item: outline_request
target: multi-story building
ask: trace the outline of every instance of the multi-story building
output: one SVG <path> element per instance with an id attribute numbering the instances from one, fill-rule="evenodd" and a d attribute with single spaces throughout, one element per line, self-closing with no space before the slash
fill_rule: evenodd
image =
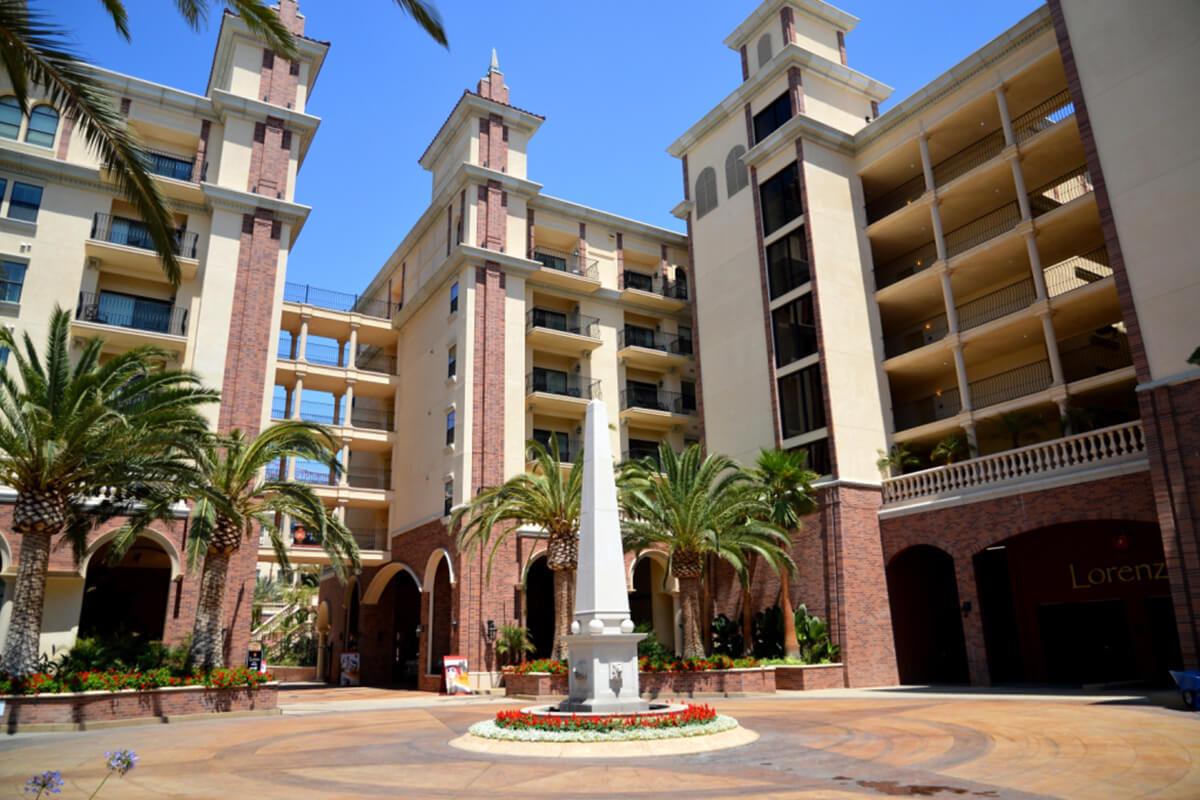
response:
<path id="1" fill-rule="evenodd" d="M 329 45 L 303 36 L 304 22 L 294 0 L 281 0 L 279 14 L 297 38 L 299 57 L 290 63 L 264 48 L 236 15 L 224 14 L 206 91 L 199 95 L 98 68 L 91 72 L 119 102 L 121 113 L 144 147 L 146 162 L 177 220 L 176 251 L 184 272 L 178 287 L 166 281 L 144 225 L 72 122 L 47 102 L 34 103 L 27 117 L 0 85 L 0 260 L 3 266 L 1 313 L 6 324 L 42 343 L 53 306 L 73 310 L 72 335 L 80 339 L 102 336 L 111 352 L 149 343 L 169 351 L 173 366 L 196 371 L 207 386 L 221 389 L 222 403 L 207 410 L 216 429 L 258 432 L 271 410 L 267 376 L 274 372 L 275 351 L 269 346 L 277 332 L 287 258 L 310 209 L 293 201 L 297 174 L 320 121 L 304 111 Z M 42 639 L 43 652 L 53 653 L 71 645 L 78 636 L 126 630 L 175 643 L 191 631 L 200 576 L 185 570 L 183 521 L 140 540 L 118 566 L 108 566 L 105 556 L 113 525 L 92 535 L 83 561 L 76 565 L 67 547 L 52 552 Z M 232 564 L 226 601 L 229 651 L 234 661 L 243 660 L 249 633 L 257 547 L 249 546 Z M 15 574 L 22 536 L 11 532 L 11 492 L 0 507 L 0 586 Z M 0 640 L 11 609 L 11 591 L 0 610 Z"/>
<path id="2" fill-rule="evenodd" d="M 685 201 L 675 210 L 689 225 L 707 446 L 748 461 L 759 447 L 803 448 L 822 474 L 822 506 L 796 544 L 801 568 L 795 599 L 831 619 L 853 685 L 896 682 L 1093 682 L 1164 679 L 1168 665 L 1198 663 L 1196 481 L 1198 370 L 1186 360 L 1200 339 L 1194 308 L 1200 289 L 1200 272 L 1187 254 L 1185 219 L 1198 208 L 1194 104 L 1181 103 L 1200 59 L 1195 42 L 1200 20 L 1193 3 L 1162 3 L 1150 9 L 1054 0 L 882 115 L 877 111 L 889 88 L 849 67 L 845 39 L 858 20 L 819 0 L 767 0 L 724 41 L 740 55 L 743 82 L 669 148 L 683 165 Z M 895 476 L 881 480 L 875 459 L 907 450 L 915 462 L 893 457 Z M 757 603 L 770 603 L 777 588 L 764 579 Z"/>

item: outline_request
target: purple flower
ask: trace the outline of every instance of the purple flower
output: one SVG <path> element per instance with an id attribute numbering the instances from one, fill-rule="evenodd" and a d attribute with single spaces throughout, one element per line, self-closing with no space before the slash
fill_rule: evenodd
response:
<path id="1" fill-rule="evenodd" d="M 45 771 L 39 775 L 32 777 L 25 785 L 24 792 L 30 794 L 34 794 L 39 797 L 44 793 L 57 794 L 61 793 L 61 789 L 64 784 L 60 771 Z"/>
<path id="2" fill-rule="evenodd" d="M 109 769 L 122 776 L 135 767 L 138 757 L 134 751 L 126 749 L 122 749 L 114 752 L 106 752 L 106 763 Z"/>

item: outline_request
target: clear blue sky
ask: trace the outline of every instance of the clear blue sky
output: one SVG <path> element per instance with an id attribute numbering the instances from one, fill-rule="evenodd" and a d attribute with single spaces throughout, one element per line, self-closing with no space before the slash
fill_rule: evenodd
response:
<path id="1" fill-rule="evenodd" d="M 667 227 L 681 228 L 668 210 L 682 198 L 680 166 L 664 149 L 740 82 L 739 57 L 721 41 L 756 5 L 756 0 L 645 1 L 509 0 L 503 19 L 491 20 L 478 0 L 439 0 L 450 41 L 449 52 L 435 45 L 389 0 L 300 0 L 309 36 L 333 43 L 307 110 L 324 119 L 299 177 L 298 200 L 314 208 L 290 260 L 289 280 L 350 291 L 363 287 L 429 203 L 430 180 L 416 162 L 460 94 L 486 71 L 491 48 L 496 46 L 514 104 L 547 117 L 531 146 L 530 178 L 543 184 L 547 193 Z M 847 38 L 849 65 L 895 88 L 885 110 L 1040 6 L 1039 0 L 991 0 L 977 4 L 934 0 L 844 0 L 839 5 L 863 20 Z M 194 34 L 181 21 L 170 0 L 128 0 L 133 44 L 124 44 L 105 21 L 99 0 L 40 1 L 74 33 L 79 51 L 98 65 L 198 93 L 204 92 L 219 23 L 219 1 L 207 29 Z"/>

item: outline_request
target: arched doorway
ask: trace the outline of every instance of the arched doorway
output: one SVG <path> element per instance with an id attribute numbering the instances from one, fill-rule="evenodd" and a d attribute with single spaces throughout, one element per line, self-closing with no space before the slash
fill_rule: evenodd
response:
<path id="1" fill-rule="evenodd" d="M 669 587 L 664 581 L 666 577 L 666 564 L 657 558 L 646 556 L 639 559 L 634 566 L 632 581 L 633 590 L 629 596 L 631 618 L 636 626 L 648 626 L 659 643 L 669 651 L 675 652 L 674 600 Z"/>
<path id="2" fill-rule="evenodd" d="M 540 555 L 529 566 L 526 572 L 523 597 L 525 608 L 525 625 L 535 649 L 531 657 L 539 659 L 550 657 L 553 651 L 554 637 L 554 606 L 553 573 L 548 567 L 546 557 Z"/>
<path id="3" fill-rule="evenodd" d="M 172 572 L 171 558 L 161 545 L 149 538 L 143 537 L 136 541 L 117 564 L 109 564 L 110 544 L 103 545 L 88 559 L 78 632 L 80 638 L 134 637 L 143 641 L 161 641 L 164 632 Z"/>
<path id="4" fill-rule="evenodd" d="M 380 610 L 390 610 L 392 618 L 389 658 L 390 684 L 409 688 L 418 687 L 421 593 L 417 582 L 408 570 L 402 568 L 391 579 L 379 602 Z"/>
<path id="5" fill-rule="evenodd" d="M 429 674 L 440 675 L 443 669 L 443 657 L 449 654 L 451 649 L 452 591 L 449 562 L 444 556 L 439 562 L 431 585 L 432 589 L 429 605 L 429 653 L 428 670 Z"/>
<path id="6" fill-rule="evenodd" d="M 1160 532 L 1156 524 L 1118 521 L 1081 521 L 1040 528 L 1000 541 L 975 555 L 974 560 L 989 667 L 992 683 L 1032 683 L 1074 686 L 1111 683 L 1169 684 L 1168 670 L 1181 667 L 1179 644 Z"/>
<path id="7" fill-rule="evenodd" d="M 929 545 L 918 545 L 902 551 L 892 558 L 886 569 L 900 682 L 907 684 L 959 684 L 969 682 L 969 678 L 960 604 L 953 558 L 943 550 Z"/>

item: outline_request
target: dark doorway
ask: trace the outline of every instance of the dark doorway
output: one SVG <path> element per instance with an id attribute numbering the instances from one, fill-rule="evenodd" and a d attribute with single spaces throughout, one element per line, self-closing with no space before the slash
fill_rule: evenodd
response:
<path id="1" fill-rule="evenodd" d="M 393 616 L 391 680 L 392 685 L 415 689 L 418 685 L 421 597 L 417 583 L 407 570 L 401 569 L 391 580 L 386 591 L 392 594 L 390 600 Z M 380 601 L 388 602 L 386 597 Z"/>
<path id="2" fill-rule="evenodd" d="M 452 602 L 449 563 L 445 557 L 440 560 L 435 574 L 430 613 L 430 657 L 429 674 L 440 675 L 443 669 L 443 657 L 450 653 L 451 643 Z"/>
<path id="3" fill-rule="evenodd" d="M 633 591 L 629 595 L 629 599 L 631 620 L 638 626 L 654 624 L 653 611 L 652 563 L 649 558 L 641 558 L 635 567 L 633 577 Z"/>
<path id="4" fill-rule="evenodd" d="M 887 568 L 887 581 L 891 604 L 899 677 L 904 684 L 961 684 L 969 681 L 961 613 L 953 560 L 949 554 L 933 546 L 919 545 L 904 550 L 893 558 Z"/>
<path id="5" fill-rule="evenodd" d="M 547 559 L 543 557 L 535 560 L 529 567 L 526 575 L 524 596 L 526 625 L 531 640 L 535 647 L 533 657 L 538 659 L 550 657 L 553 651 L 554 629 L 554 607 L 553 574 L 547 565 Z"/>
<path id="6" fill-rule="evenodd" d="M 147 538 L 139 538 L 117 565 L 109 565 L 110 545 L 104 545 L 93 555 L 88 564 L 78 634 L 82 638 L 95 637 L 132 636 L 145 641 L 161 641 L 163 637 L 171 578 L 171 560 L 161 546 Z"/>
<path id="7" fill-rule="evenodd" d="M 1137 666 L 1125 603 L 1119 600 L 1099 600 L 1087 602 L 1042 604 L 1038 610 L 1038 620 L 1048 683 L 1058 685 L 1077 685 L 1129 681 L 1137 679 Z"/>

